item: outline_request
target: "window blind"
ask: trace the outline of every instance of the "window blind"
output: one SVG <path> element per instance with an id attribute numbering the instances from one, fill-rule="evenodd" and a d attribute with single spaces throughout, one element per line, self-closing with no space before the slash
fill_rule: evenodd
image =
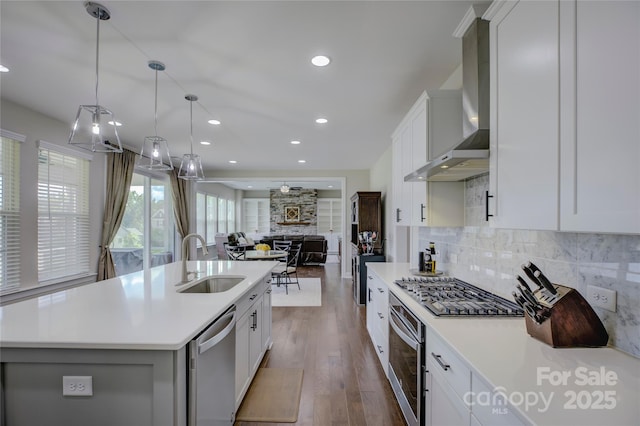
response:
<path id="1" fill-rule="evenodd" d="M 20 142 L 24 141 L 24 136 L 12 134 L 5 131 L 1 131 L 0 142 L 0 291 L 4 292 L 10 289 L 20 287 L 20 198 Z"/>
<path id="2" fill-rule="evenodd" d="M 89 201 L 89 161 L 80 154 L 74 154 L 41 141 L 39 150 L 38 183 L 38 273 L 40 282 L 89 273 L 89 242 L 90 238 Z"/>

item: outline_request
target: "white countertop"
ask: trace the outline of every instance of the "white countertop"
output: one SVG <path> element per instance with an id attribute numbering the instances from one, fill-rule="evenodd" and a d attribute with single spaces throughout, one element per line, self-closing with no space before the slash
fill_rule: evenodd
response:
<path id="1" fill-rule="evenodd" d="M 403 290 L 394 284 L 394 280 L 411 276 L 408 263 L 368 263 L 367 268 L 389 285 L 391 291 L 429 327 L 427 331 L 427 346 L 430 332 L 435 332 L 454 349 L 458 352 L 472 370 L 473 374 L 484 380 L 490 389 L 501 387 L 504 393 L 515 401 L 522 396 L 532 398 L 539 397 L 537 404 L 512 404 L 516 415 L 526 423 L 541 425 L 638 425 L 640 421 L 640 360 L 613 348 L 554 348 L 528 336 L 523 318 L 439 318 L 433 315 Z M 614 384 L 611 380 L 608 384 L 582 384 L 582 376 L 600 379 L 613 373 L 618 377 Z M 544 376 L 546 371 L 554 377 L 562 372 L 567 375 L 566 383 L 554 384 Z M 591 408 L 599 398 L 603 405 L 613 405 L 612 409 L 599 409 Z M 564 405 L 572 405 L 571 397 L 574 393 L 578 398 L 575 409 L 569 409 Z M 615 398 L 615 403 L 601 398 L 607 392 Z M 551 401 L 546 409 L 541 397 Z"/>
<path id="2" fill-rule="evenodd" d="M 131 349 L 140 350 L 178 350 L 222 313 L 277 265 L 277 261 L 246 262 L 218 261 L 188 261 L 188 270 L 200 271 L 199 278 L 212 275 L 246 276 L 245 280 L 228 291 L 210 294 L 194 293 L 178 293 L 177 289 L 188 286 L 176 286 L 181 276 L 181 261 L 103 281 L 69 289 L 0 307 L 0 347 L 35 348 Z"/>

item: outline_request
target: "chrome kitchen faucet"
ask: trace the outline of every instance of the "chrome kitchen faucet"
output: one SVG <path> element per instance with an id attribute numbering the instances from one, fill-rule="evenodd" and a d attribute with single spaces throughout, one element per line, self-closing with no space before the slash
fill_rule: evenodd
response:
<path id="1" fill-rule="evenodd" d="M 201 243 L 202 243 L 203 255 L 207 255 L 208 251 L 206 247 L 206 243 L 204 239 L 200 234 L 192 233 L 185 236 L 182 241 L 182 278 L 180 284 L 184 284 L 189 282 L 188 276 L 191 274 L 197 275 L 197 271 L 187 271 L 187 243 L 190 237 L 194 237 L 200 239 Z"/>

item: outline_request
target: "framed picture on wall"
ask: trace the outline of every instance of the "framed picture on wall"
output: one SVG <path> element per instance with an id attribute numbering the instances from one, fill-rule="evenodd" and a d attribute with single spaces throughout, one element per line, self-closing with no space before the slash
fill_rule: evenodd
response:
<path id="1" fill-rule="evenodd" d="M 298 206 L 285 206 L 284 209 L 284 221 L 287 222 L 299 222 L 300 220 L 300 207 Z"/>

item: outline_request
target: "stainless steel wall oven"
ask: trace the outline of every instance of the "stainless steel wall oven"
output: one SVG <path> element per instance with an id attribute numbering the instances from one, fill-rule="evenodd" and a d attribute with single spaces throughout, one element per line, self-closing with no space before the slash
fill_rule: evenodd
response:
<path id="1" fill-rule="evenodd" d="M 415 315 L 404 306 L 397 297 L 389 293 L 389 378 L 395 395 L 399 403 L 408 426 L 416 426 L 424 424 L 424 385 L 423 380 L 425 367 L 424 350 L 424 326 Z"/>

